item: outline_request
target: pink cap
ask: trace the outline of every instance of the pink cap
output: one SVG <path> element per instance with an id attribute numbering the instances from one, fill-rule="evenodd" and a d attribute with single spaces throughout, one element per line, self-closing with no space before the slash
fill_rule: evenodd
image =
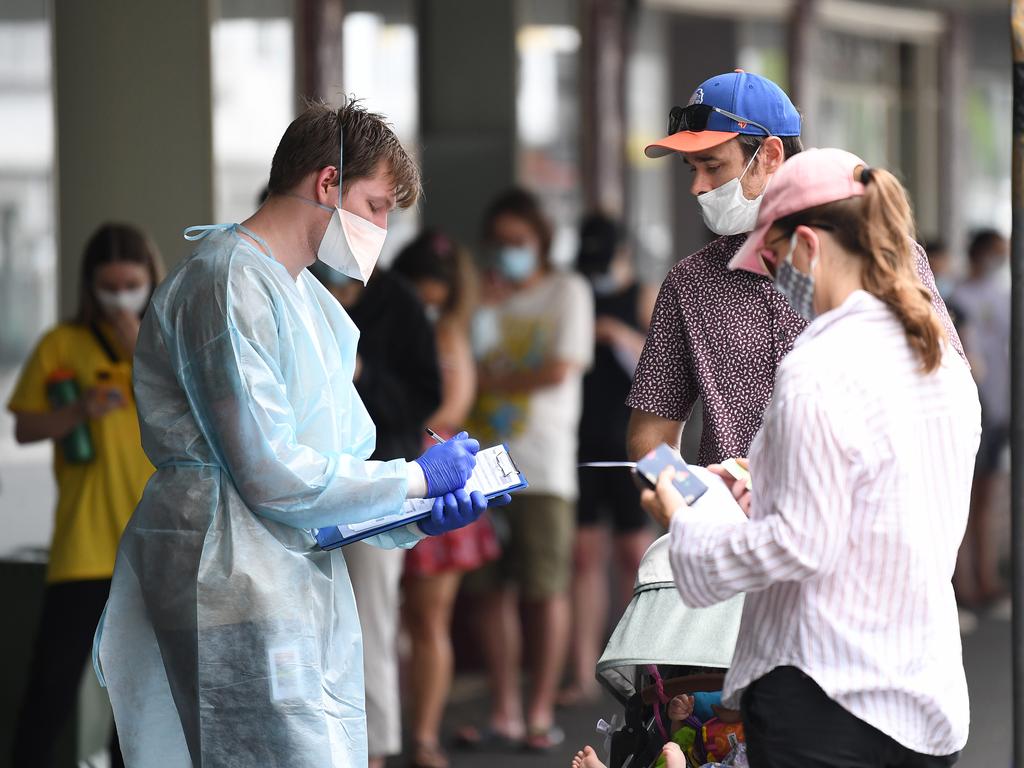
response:
<path id="1" fill-rule="evenodd" d="M 866 163 L 854 154 L 840 149 L 827 148 L 806 150 L 788 159 L 771 178 L 760 205 L 756 227 L 729 264 L 730 269 L 741 269 L 768 276 L 760 256 L 766 233 L 777 220 L 798 212 L 821 205 L 863 195 L 865 189 L 859 178 L 859 168 L 866 167 Z"/>

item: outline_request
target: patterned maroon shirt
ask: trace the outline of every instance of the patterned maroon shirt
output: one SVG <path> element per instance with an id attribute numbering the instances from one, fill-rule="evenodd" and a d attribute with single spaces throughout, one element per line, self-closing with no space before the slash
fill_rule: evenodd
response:
<path id="1" fill-rule="evenodd" d="M 727 265 L 746 239 L 746 235 L 722 236 L 677 264 L 667 275 L 659 294 L 647 338 L 626 405 L 674 421 L 686 421 L 698 397 L 703 403 L 703 426 L 697 463 L 704 465 L 746 455 L 760 425 L 773 391 L 776 368 L 806 325 L 768 278 L 743 270 L 730 271 Z M 923 249 L 915 243 L 916 267 L 923 284 L 930 290 L 935 308 L 957 352 L 964 357 L 960 341 L 935 286 Z"/>

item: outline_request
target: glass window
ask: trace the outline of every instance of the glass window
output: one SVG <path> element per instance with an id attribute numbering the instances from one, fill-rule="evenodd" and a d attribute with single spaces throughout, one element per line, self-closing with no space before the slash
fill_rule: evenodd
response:
<path id="1" fill-rule="evenodd" d="M 2 553 L 24 546 L 46 546 L 52 525 L 53 487 L 49 467 L 51 451 L 48 441 L 20 447 L 13 440 L 13 421 L 5 406 L 23 362 L 43 332 L 56 322 L 56 244 L 54 190 L 54 132 L 50 32 L 44 1 L 0 5 L 0 399 L 0 499 L 7 510 L 24 510 L 24 514 L 6 517 Z"/>
<path id="2" fill-rule="evenodd" d="M 576 24 L 577 4 L 572 0 L 541 3 L 534 0 L 519 0 L 516 42 L 518 77 L 516 101 L 517 145 L 517 175 L 519 182 L 540 196 L 546 212 L 554 224 L 555 232 L 551 257 L 555 264 L 565 266 L 573 262 L 576 256 L 578 223 L 581 213 L 579 142 L 579 55 L 581 36 Z"/>
<path id="3" fill-rule="evenodd" d="M 843 147 L 880 167 L 899 168 L 899 125 L 900 65 L 899 44 L 893 41 L 872 39 L 823 29 L 819 63 L 821 78 L 817 108 L 814 112 L 813 124 L 809 123 L 807 133 L 812 139 L 811 146 Z"/>
<path id="4" fill-rule="evenodd" d="M 1011 176 L 1012 122 L 1012 85 L 1008 69 L 1005 74 L 982 70 L 972 71 L 966 97 L 965 134 L 968 142 L 967 163 L 970 172 L 965 174 L 966 188 L 963 198 L 966 222 L 969 228 L 994 227 L 1006 233 L 1010 233 L 1012 214 Z"/>
<path id="5" fill-rule="evenodd" d="M 215 217 L 217 221 L 241 221 L 253 212 L 267 183 L 272 158 L 282 134 L 295 115 L 293 26 L 290 2 L 271 3 L 236 0 L 221 7 L 223 15 L 214 21 L 211 32 L 211 58 L 213 85 L 213 127 L 215 194 Z"/>
<path id="6" fill-rule="evenodd" d="M 629 198 L 629 231 L 635 237 L 634 250 L 637 274 L 643 282 L 661 282 L 673 262 L 673 161 L 669 158 L 655 160 L 645 157 L 644 147 L 665 135 L 670 104 L 667 36 L 668 26 L 664 12 L 644 8 L 640 11 L 626 71 L 627 151 Z"/>
<path id="7" fill-rule="evenodd" d="M 418 69 L 418 42 L 411 0 L 389 0 L 385 2 L 345 2 L 346 13 L 343 24 L 343 72 L 344 92 L 360 99 L 369 110 L 384 115 L 391 124 L 403 145 L 414 157 L 418 155 L 419 130 Z M 387 237 L 381 256 L 381 264 L 388 265 L 400 249 L 419 232 L 420 214 L 418 206 L 408 210 L 397 210 L 389 216 Z"/>

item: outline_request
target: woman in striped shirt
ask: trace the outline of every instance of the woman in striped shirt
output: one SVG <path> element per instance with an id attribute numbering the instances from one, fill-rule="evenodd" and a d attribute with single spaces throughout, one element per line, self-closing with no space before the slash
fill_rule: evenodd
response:
<path id="1" fill-rule="evenodd" d="M 912 216 L 905 191 L 894 177 L 839 149 L 808 150 L 784 163 L 764 197 L 756 228 L 729 266 L 771 275 L 777 288 L 810 323 L 778 369 L 773 396 L 750 452 L 751 493 L 738 482 L 734 492 L 750 517 L 746 523 L 722 522 L 687 507 L 670 482 L 670 469 L 643 499 L 648 510 L 671 530 L 673 572 L 684 602 L 693 607 L 714 604 L 740 592 L 747 593 L 740 633 L 722 703 L 742 709 L 752 767 L 952 766 L 967 739 L 969 720 L 968 698 L 951 577 L 967 518 L 974 460 L 980 433 L 979 399 L 967 366 L 951 347 L 914 269 L 911 252 Z"/>

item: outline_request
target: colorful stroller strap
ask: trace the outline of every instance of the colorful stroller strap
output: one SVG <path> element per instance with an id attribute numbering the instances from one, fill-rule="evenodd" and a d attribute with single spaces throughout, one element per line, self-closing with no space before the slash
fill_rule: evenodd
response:
<path id="1" fill-rule="evenodd" d="M 656 665 L 651 664 L 646 666 L 647 671 L 651 674 L 659 697 L 660 704 L 654 707 L 654 714 L 657 725 L 664 741 L 668 741 L 670 737 L 665 726 L 661 712 L 662 706 L 668 703 L 669 699 L 664 689 L 663 680 L 658 670 Z"/>

